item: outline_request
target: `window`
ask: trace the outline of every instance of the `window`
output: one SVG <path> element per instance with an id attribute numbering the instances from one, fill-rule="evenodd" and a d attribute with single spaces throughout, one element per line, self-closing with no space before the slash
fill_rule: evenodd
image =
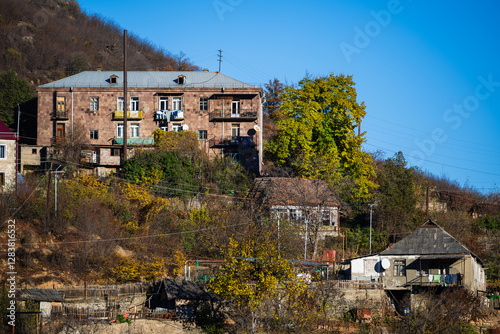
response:
<path id="1" fill-rule="evenodd" d="M 110 151 L 111 156 L 120 156 L 121 154 L 121 149 L 117 148 L 111 148 L 111 153 Z"/>
<path id="2" fill-rule="evenodd" d="M 198 139 L 201 140 L 206 140 L 207 138 L 207 130 L 198 130 Z"/>
<path id="3" fill-rule="evenodd" d="M 117 84 L 117 79 L 119 78 L 115 75 L 111 75 L 113 76 L 110 76 L 110 84 Z"/>
<path id="4" fill-rule="evenodd" d="M 168 131 L 168 123 L 166 122 L 160 122 L 159 125 L 159 129 L 160 129 L 164 131 Z"/>
<path id="5" fill-rule="evenodd" d="M 117 111 L 124 111 L 124 97 L 117 97 Z"/>
<path id="6" fill-rule="evenodd" d="M 139 137 L 139 123 L 132 123 L 130 127 L 130 137 L 132 138 L 136 137 Z"/>
<path id="7" fill-rule="evenodd" d="M 98 139 L 98 130 L 90 130 L 90 139 Z"/>
<path id="8" fill-rule="evenodd" d="M 65 136 L 65 124 L 63 123 L 57 123 L 56 128 L 56 138 L 64 138 Z"/>
<path id="9" fill-rule="evenodd" d="M 6 145 L 0 145 L 0 159 L 6 159 Z"/>
<path id="10" fill-rule="evenodd" d="M 166 111 L 164 110 L 168 110 L 168 97 L 160 97 L 159 102 L 159 110 Z"/>
<path id="11" fill-rule="evenodd" d="M 118 123 L 117 126 L 117 136 L 118 138 L 122 138 L 123 136 L 124 124 L 122 123 Z"/>
<path id="12" fill-rule="evenodd" d="M 178 78 L 178 83 L 179 85 L 183 85 L 185 82 L 185 76 L 181 75 L 179 75 Z"/>
<path id="13" fill-rule="evenodd" d="M 93 111 L 98 111 L 99 107 L 99 101 L 98 97 L 91 97 L 90 100 L 90 110 Z"/>
<path id="14" fill-rule="evenodd" d="M 231 108 L 231 116 L 233 117 L 237 117 L 239 116 L 240 102 L 238 101 L 232 101 Z"/>
<path id="15" fill-rule="evenodd" d="M 331 225 L 330 214 L 330 210 L 324 209 L 322 209 L 320 215 L 321 213 L 321 220 L 323 225 L 325 226 L 329 226 Z"/>
<path id="16" fill-rule="evenodd" d="M 173 123 L 172 126 L 172 130 L 176 132 L 178 132 L 182 131 L 182 124 L 180 123 Z"/>
<path id="17" fill-rule="evenodd" d="M 232 124 L 231 127 L 231 136 L 234 137 L 240 136 L 240 125 L 238 124 Z"/>
<path id="18" fill-rule="evenodd" d="M 37 149 L 32 149 L 32 154 L 37 154 Z"/>
<path id="19" fill-rule="evenodd" d="M 208 109 L 208 98 L 203 97 L 201 98 L 200 99 L 200 111 L 207 111 Z"/>
<path id="20" fill-rule="evenodd" d="M 406 276 L 406 270 L 405 260 L 395 260 L 394 263 L 394 276 Z"/>
<path id="21" fill-rule="evenodd" d="M 180 97 L 173 97 L 172 100 L 172 109 L 175 110 L 182 110 L 181 106 L 182 98 Z"/>
<path id="22" fill-rule="evenodd" d="M 299 209 L 292 209 L 294 208 L 290 209 L 290 216 L 291 220 L 293 220 L 297 221 L 302 219 L 303 218 L 303 214 L 301 210 Z"/>
<path id="23" fill-rule="evenodd" d="M 139 97 L 131 97 L 130 100 L 130 111 L 139 111 Z"/>
<path id="24" fill-rule="evenodd" d="M 67 98 L 58 96 L 56 100 L 57 104 L 57 111 L 61 112 L 65 112 L 66 110 L 66 99 Z"/>
<path id="25" fill-rule="evenodd" d="M 5 175 L 4 173 L 0 173 L 0 186 L 4 186 L 5 184 Z"/>

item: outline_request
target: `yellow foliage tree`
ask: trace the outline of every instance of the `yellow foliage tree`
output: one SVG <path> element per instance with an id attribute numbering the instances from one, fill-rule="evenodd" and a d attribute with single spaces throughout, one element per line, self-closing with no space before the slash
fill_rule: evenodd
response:
<path id="1" fill-rule="evenodd" d="M 270 236 L 265 236 L 263 240 L 251 240 L 239 243 L 232 238 L 228 245 L 221 247 L 223 255 L 226 261 L 215 278 L 210 284 L 210 289 L 221 297 L 229 301 L 232 305 L 232 320 L 243 328 L 254 334 L 260 327 L 259 323 L 265 319 L 274 319 L 276 324 L 280 323 L 283 310 L 293 310 L 287 317 L 293 317 L 296 324 L 304 321 L 295 317 L 306 317 L 311 310 L 306 310 L 304 300 L 310 299 L 309 292 L 306 284 L 302 279 L 297 277 L 293 264 L 280 256 L 275 243 Z"/>

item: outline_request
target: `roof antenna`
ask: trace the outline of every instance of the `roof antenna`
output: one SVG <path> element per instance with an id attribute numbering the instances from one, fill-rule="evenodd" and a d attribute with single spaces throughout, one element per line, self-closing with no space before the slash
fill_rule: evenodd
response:
<path id="1" fill-rule="evenodd" d="M 219 67 L 219 73 L 221 70 L 222 54 L 222 50 L 221 49 L 217 50 L 219 51 L 218 57 Z"/>

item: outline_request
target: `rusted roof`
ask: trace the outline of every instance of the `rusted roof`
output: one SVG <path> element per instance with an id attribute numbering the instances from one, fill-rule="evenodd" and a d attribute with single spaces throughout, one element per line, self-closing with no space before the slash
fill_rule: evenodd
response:
<path id="1" fill-rule="evenodd" d="M 20 295 L 22 299 L 29 299 L 37 301 L 48 302 L 62 302 L 64 298 L 61 295 L 57 290 L 53 289 L 46 289 L 32 288 L 27 289 L 20 290 Z"/>
<path id="2" fill-rule="evenodd" d="M 263 178 L 257 178 L 254 183 L 250 196 L 256 200 L 260 204 L 270 207 L 278 205 L 289 206 L 309 206 L 340 207 L 340 202 L 332 189 L 326 181 L 315 179 L 277 177 L 265 177 Z"/>

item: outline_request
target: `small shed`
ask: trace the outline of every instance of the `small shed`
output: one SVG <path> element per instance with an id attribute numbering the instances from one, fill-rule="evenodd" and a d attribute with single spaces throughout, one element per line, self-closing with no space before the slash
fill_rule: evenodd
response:
<path id="1" fill-rule="evenodd" d="M 50 317 L 51 313 L 52 305 L 55 303 L 61 303 L 64 299 L 58 291 L 54 289 L 48 289 L 30 288 L 20 290 L 20 294 L 21 300 L 32 300 L 39 303 L 39 308 L 43 317 L 46 318 Z"/>

